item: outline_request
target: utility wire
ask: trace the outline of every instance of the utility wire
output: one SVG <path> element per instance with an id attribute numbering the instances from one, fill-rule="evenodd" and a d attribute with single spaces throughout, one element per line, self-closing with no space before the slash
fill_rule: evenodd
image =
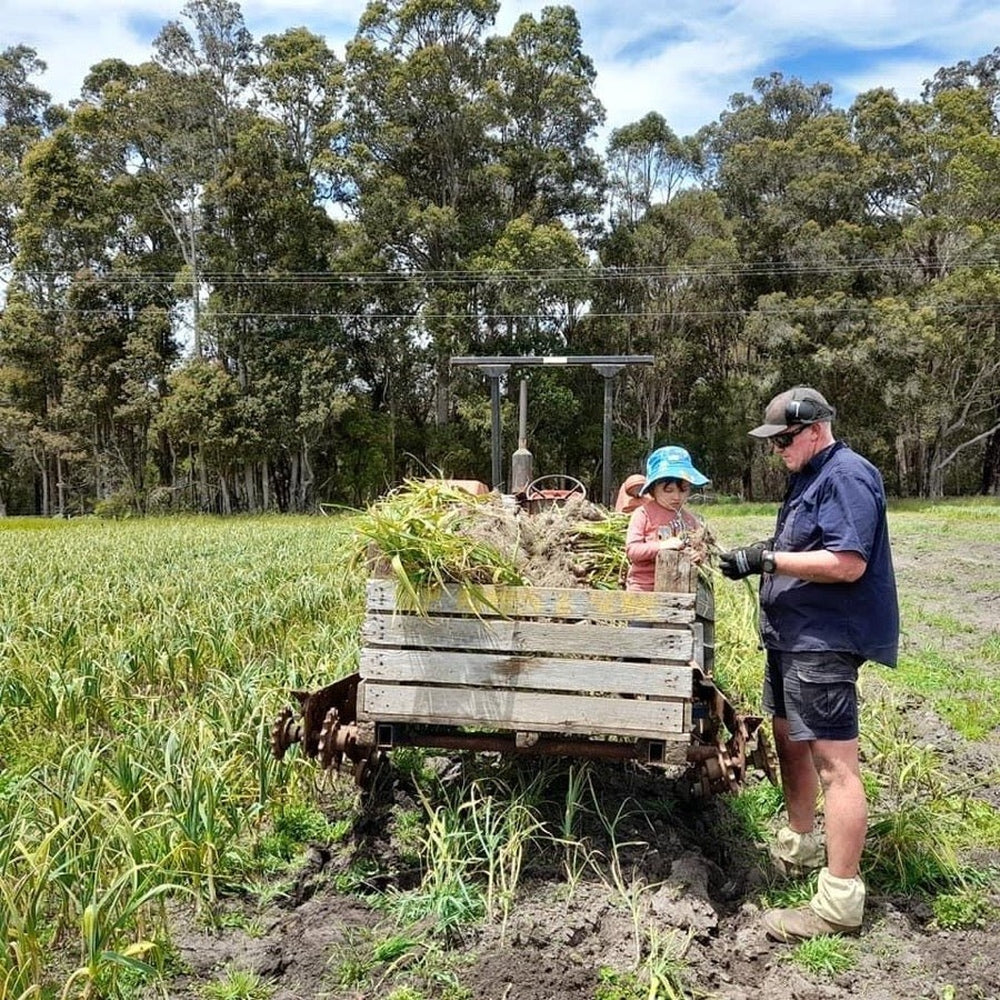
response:
<path id="1" fill-rule="evenodd" d="M 589 319 L 632 319 L 636 320 L 693 318 L 746 317 L 761 310 L 735 309 L 647 311 L 582 311 L 574 315 L 549 313 L 492 313 L 475 311 L 452 313 L 439 313 L 422 310 L 406 313 L 358 312 L 327 311 L 291 312 L 235 311 L 203 309 L 200 315 L 202 322 L 212 319 L 281 319 L 312 320 L 324 319 L 382 321 L 476 320 L 481 322 L 515 320 L 527 320 L 564 323 L 571 318 L 577 322 Z M 1000 299 L 986 302 L 926 306 L 936 313 L 951 314 L 967 314 L 981 312 L 992 314 L 1000 310 Z M 793 303 L 789 311 L 795 315 L 808 311 L 825 315 L 870 315 L 873 308 L 862 306 L 828 307 L 821 304 L 814 305 L 808 310 Z M 91 316 L 104 316 L 114 313 L 116 309 L 74 309 L 67 307 L 59 307 L 45 312 L 60 315 Z"/>
<path id="2" fill-rule="evenodd" d="M 345 285 L 430 283 L 487 285 L 493 283 L 532 282 L 542 280 L 549 282 L 569 281 L 573 282 L 657 279 L 694 279 L 708 277 L 726 277 L 839 275 L 857 273 L 913 273 L 929 265 L 913 258 L 889 257 L 868 257 L 845 261 L 720 263 L 694 267 L 658 266 L 528 269 L 489 272 L 465 270 L 399 270 L 342 272 L 322 271 L 200 271 L 199 282 L 210 285 L 242 284 L 271 286 L 298 285 L 336 286 Z M 179 284 L 177 272 L 151 271 L 113 272 L 93 272 L 92 279 L 96 283 L 126 285 Z M 974 266 L 1000 268 L 1000 256 L 970 256 L 946 259 L 934 266 Z M 22 278 L 71 280 L 79 273 L 59 270 L 21 272 Z M 13 278 L 0 276 L 0 280 L 10 284 Z"/>

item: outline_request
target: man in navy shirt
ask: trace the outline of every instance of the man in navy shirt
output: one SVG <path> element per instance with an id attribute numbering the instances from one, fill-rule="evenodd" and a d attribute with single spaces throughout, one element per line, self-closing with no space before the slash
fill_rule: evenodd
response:
<path id="1" fill-rule="evenodd" d="M 817 892 L 806 907 L 768 910 L 763 917 L 768 935 L 781 941 L 794 941 L 832 933 L 858 933 L 862 923 L 865 888 L 858 871 L 867 828 L 867 808 L 859 766 L 856 682 L 859 667 L 867 659 L 893 667 L 896 663 L 899 627 L 897 594 L 888 535 L 884 487 L 878 469 L 833 436 L 831 425 L 836 411 L 817 390 L 800 386 L 777 395 L 766 407 L 764 423 L 749 433 L 769 442 L 791 474 L 772 539 L 722 554 L 721 571 L 733 580 L 760 573 L 761 636 L 767 655 L 763 704 L 772 717 L 788 822 L 778 833 L 771 855 L 783 870 L 797 872 L 820 868 Z M 827 860 L 815 828 L 818 790 L 823 789 Z"/>

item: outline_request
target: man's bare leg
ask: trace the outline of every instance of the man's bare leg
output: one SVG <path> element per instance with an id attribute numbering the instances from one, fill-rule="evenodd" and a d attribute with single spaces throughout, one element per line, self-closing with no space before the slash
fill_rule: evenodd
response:
<path id="1" fill-rule="evenodd" d="M 784 798 L 791 829 L 798 833 L 808 833 L 814 829 L 820 780 L 813 757 L 813 743 L 806 741 L 793 741 L 789 739 L 787 719 L 774 717 L 773 726 L 777 756 L 779 760 Z"/>
<path id="2" fill-rule="evenodd" d="M 823 789 L 828 865 L 831 875 L 840 878 L 852 878 L 857 877 L 867 829 L 867 808 L 864 787 L 861 779 L 858 755 L 858 739 L 845 741 L 817 740 L 812 745 L 813 760 Z"/>

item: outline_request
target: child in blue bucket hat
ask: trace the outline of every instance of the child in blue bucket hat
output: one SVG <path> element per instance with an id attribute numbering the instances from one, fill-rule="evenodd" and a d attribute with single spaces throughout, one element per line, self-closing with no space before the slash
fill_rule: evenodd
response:
<path id="1" fill-rule="evenodd" d="M 687 450 L 674 444 L 655 449 L 647 458 L 645 483 L 640 494 L 651 498 L 632 513 L 626 537 L 626 554 L 629 564 L 625 589 L 635 591 L 652 591 L 654 587 L 655 569 L 657 553 L 664 548 L 683 548 L 694 534 L 703 538 L 706 529 L 702 520 L 685 508 L 693 488 L 704 486 L 710 480 L 694 466 Z"/>

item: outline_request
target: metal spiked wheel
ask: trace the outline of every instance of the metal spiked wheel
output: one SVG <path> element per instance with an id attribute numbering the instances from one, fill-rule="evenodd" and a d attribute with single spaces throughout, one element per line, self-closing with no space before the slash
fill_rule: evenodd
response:
<path id="1" fill-rule="evenodd" d="M 282 760 L 290 746 L 301 741 L 301 721 L 296 721 L 293 711 L 290 707 L 285 707 L 277 717 L 272 725 L 270 735 L 270 743 L 272 755 L 276 760 Z"/>
<path id="2" fill-rule="evenodd" d="M 343 757 L 341 725 L 339 713 L 336 707 L 332 707 L 326 712 L 320 729 L 318 747 L 318 759 L 322 767 L 328 769 L 332 767 L 339 771 Z"/>

